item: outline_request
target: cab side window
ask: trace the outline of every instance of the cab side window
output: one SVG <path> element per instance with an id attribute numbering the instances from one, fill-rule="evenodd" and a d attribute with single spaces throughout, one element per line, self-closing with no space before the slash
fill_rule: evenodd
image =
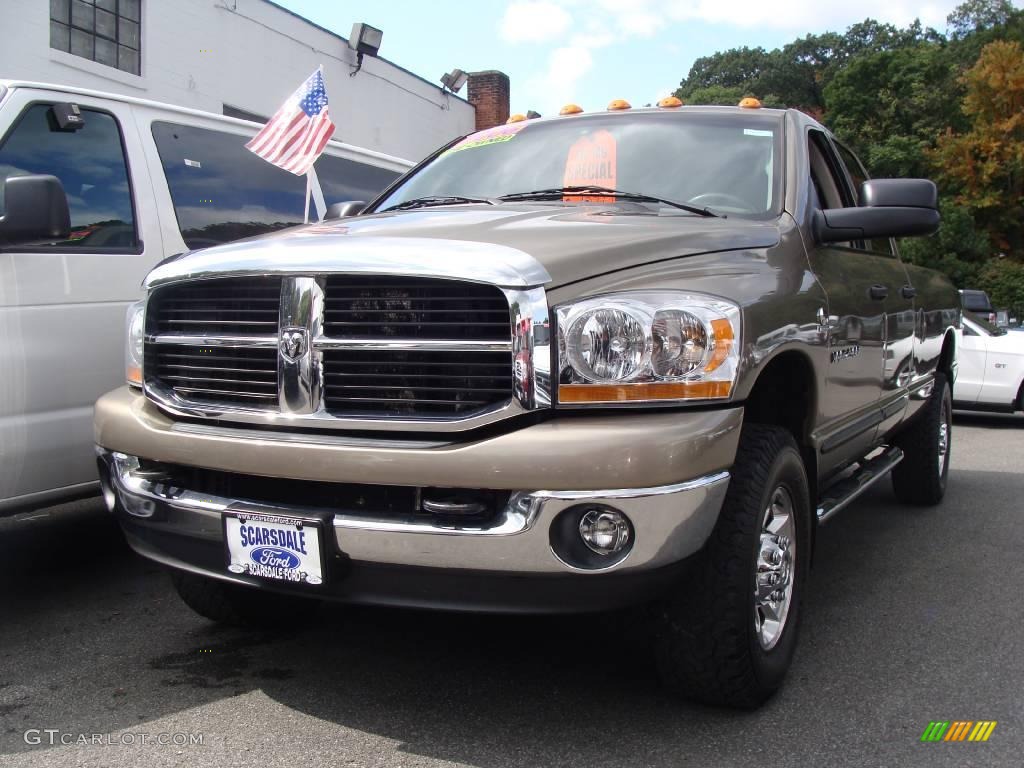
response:
<path id="1" fill-rule="evenodd" d="M 27 108 L 0 144 L 0 179 L 32 174 L 52 174 L 60 180 L 67 196 L 70 212 L 71 230 L 69 239 L 40 247 L 132 252 L 138 247 L 130 185 L 120 128 L 115 118 L 109 113 L 88 109 L 81 110 L 84 126 L 74 131 L 59 131 L 49 104 L 34 104 Z"/>
<path id="2" fill-rule="evenodd" d="M 863 166 L 853 153 L 847 147 L 835 141 L 835 146 L 843 163 L 848 171 L 854 189 L 854 193 L 857 205 L 862 205 L 861 192 L 863 183 L 869 178 Z M 890 255 L 895 253 L 891 239 L 884 238 L 870 240 L 865 242 L 866 249 L 875 252 Z"/>
<path id="3" fill-rule="evenodd" d="M 825 135 L 819 131 L 811 131 L 809 135 L 809 153 L 812 187 L 815 198 L 814 202 L 823 210 L 853 206 L 852 196 Z M 834 244 L 841 247 L 852 247 L 854 243 L 843 242 Z"/>

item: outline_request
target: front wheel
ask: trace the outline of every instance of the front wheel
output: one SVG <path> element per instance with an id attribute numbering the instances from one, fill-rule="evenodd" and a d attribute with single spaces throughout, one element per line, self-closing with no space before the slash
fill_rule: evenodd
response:
<path id="1" fill-rule="evenodd" d="M 892 476 L 893 489 L 898 499 L 903 503 L 921 506 L 931 506 L 939 503 L 945 495 L 952 444 L 952 398 L 946 377 L 942 374 L 936 374 L 932 393 L 913 423 L 903 430 L 893 441 L 904 451 L 904 459 L 893 469 Z"/>
<path id="2" fill-rule="evenodd" d="M 656 636 L 656 654 L 661 677 L 669 688 L 692 700 L 750 709 L 761 704 L 779 688 L 794 656 L 803 587 L 809 560 L 811 515 L 808 479 L 799 450 L 789 431 L 774 426 L 746 425 L 743 431 L 729 487 L 717 524 L 703 550 L 695 557 L 692 574 L 660 612 Z"/>

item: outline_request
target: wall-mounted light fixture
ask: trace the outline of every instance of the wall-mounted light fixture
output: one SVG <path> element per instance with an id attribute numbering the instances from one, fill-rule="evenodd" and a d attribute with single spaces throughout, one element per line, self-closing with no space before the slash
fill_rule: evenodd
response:
<path id="1" fill-rule="evenodd" d="M 383 31 L 364 23 L 354 23 L 348 42 L 349 47 L 356 52 L 356 65 L 349 76 L 355 76 L 361 69 L 364 54 L 377 55 L 382 42 Z"/>
<path id="2" fill-rule="evenodd" d="M 453 93 L 458 93 L 465 84 L 468 79 L 468 74 L 460 69 L 456 68 L 450 72 L 443 75 L 440 80 L 445 88 L 449 90 Z"/>

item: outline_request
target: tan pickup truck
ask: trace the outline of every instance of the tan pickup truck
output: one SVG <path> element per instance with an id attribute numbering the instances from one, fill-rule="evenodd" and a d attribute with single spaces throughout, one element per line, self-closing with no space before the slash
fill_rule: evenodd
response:
<path id="1" fill-rule="evenodd" d="M 901 262 L 893 237 L 930 234 L 938 225 L 935 186 L 924 180 L 867 180 L 860 164 L 822 126 L 795 110 L 686 107 L 611 111 L 518 122 L 470 135 L 439 150 L 370 203 L 340 206 L 341 218 L 184 255 L 154 268 L 128 321 L 127 384 L 96 403 L 95 432 L 106 499 L 138 553 L 169 566 L 179 593 L 192 608 L 214 620 L 234 622 L 308 614 L 314 599 L 465 610 L 572 612 L 650 604 L 658 664 L 668 685 L 693 699 L 754 707 L 777 690 L 792 659 L 817 527 L 890 471 L 897 497 L 912 504 L 936 504 L 944 494 L 949 462 L 951 393 L 956 371 L 957 294 L 944 276 Z"/>

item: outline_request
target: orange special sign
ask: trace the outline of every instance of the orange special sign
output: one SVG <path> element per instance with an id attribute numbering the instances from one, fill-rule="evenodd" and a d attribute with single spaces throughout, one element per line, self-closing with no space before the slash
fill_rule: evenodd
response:
<path id="1" fill-rule="evenodd" d="M 588 186 L 595 185 L 616 189 L 616 142 L 614 136 L 607 131 L 603 130 L 582 137 L 571 146 L 566 161 L 562 186 Z M 613 202 L 615 198 L 590 195 L 567 195 L 562 198 L 567 201 Z"/>

